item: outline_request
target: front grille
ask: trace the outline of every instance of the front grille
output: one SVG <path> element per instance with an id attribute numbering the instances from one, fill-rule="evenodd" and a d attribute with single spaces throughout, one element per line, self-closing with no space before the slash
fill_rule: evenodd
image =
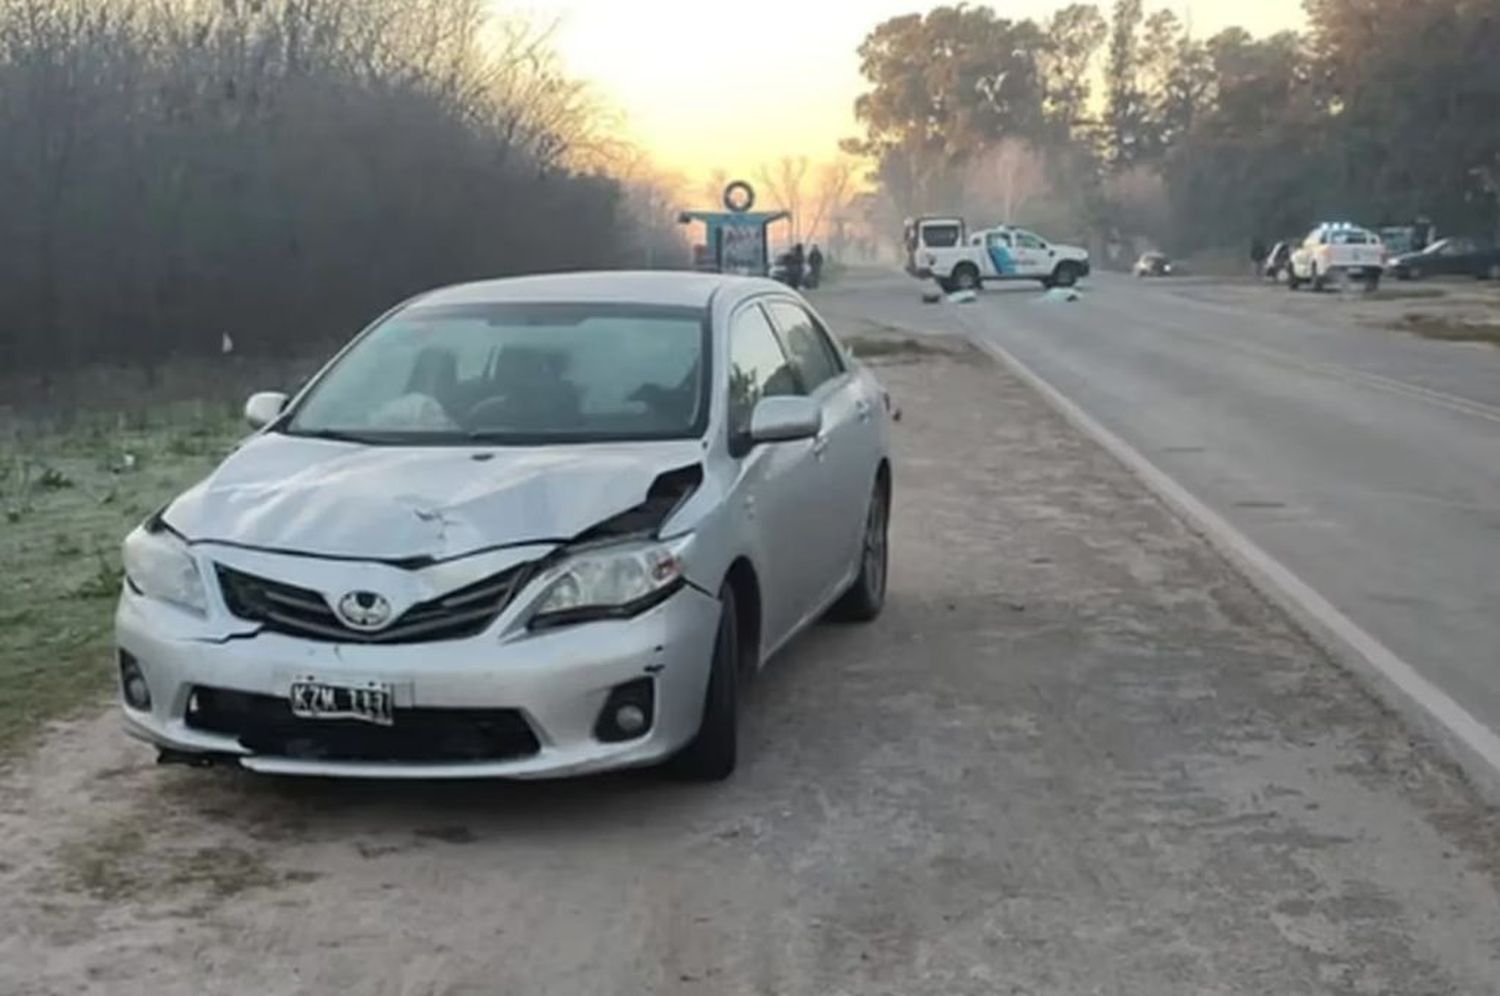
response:
<path id="1" fill-rule="evenodd" d="M 237 738 L 239 744 L 254 754 L 302 760 L 362 762 L 453 763 L 514 760 L 535 755 L 541 747 L 533 731 L 519 711 L 511 709 L 427 708 L 397 708 L 392 726 L 379 726 L 346 719 L 309 719 L 295 716 L 287 699 L 200 686 L 193 689 L 185 719 L 188 728 Z"/>
<path id="2" fill-rule="evenodd" d="M 215 571 L 228 609 L 237 617 L 262 624 L 268 630 L 320 641 L 392 644 L 463 639 L 483 632 L 500 614 L 529 577 L 530 565 L 520 565 L 429 601 L 415 604 L 387 627 L 377 632 L 363 632 L 346 627 L 319 592 L 252 575 L 218 564 Z"/>

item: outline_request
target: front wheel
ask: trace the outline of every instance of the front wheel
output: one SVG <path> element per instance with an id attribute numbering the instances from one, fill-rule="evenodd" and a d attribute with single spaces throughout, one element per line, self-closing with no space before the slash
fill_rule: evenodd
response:
<path id="1" fill-rule="evenodd" d="M 667 769 L 673 775 L 694 781 L 720 781 L 732 774 L 737 764 L 738 718 L 738 692 L 741 644 L 738 632 L 737 605 L 733 589 L 727 582 L 720 590 L 721 615 L 715 641 L 700 727 L 694 738 L 668 762 Z"/>
<path id="2" fill-rule="evenodd" d="M 1079 278 L 1078 268 L 1073 264 L 1065 262 L 1060 264 L 1055 268 L 1052 278 L 1052 285 L 1066 288 L 1074 286 Z"/>
<path id="3" fill-rule="evenodd" d="M 976 268 L 969 264 L 962 264 L 953 271 L 951 282 L 957 291 L 977 291 L 980 284 L 979 274 Z"/>
<path id="4" fill-rule="evenodd" d="M 835 618 L 858 622 L 872 621 L 881 614 L 885 600 L 888 571 L 888 540 L 890 497 L 889 486 L 883 478 L 877 481 L 871 496 L 861 546 L 859 571 L 851 587 L 833 607 L 832 613 Z"/>

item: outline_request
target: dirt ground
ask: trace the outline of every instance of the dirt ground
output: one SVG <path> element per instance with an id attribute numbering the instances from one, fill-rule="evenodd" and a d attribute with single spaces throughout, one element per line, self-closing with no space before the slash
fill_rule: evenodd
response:
<path id="1" fill-rule="evenodd" d="M 1418 742 L 1096 447 L 1080 438 L 1012 377 L 954 341 L 923 339 L 938 352 L 867 348 L 901 406 L 890 605 L 874 626 L 818 626 L 772 663 L 752 692 L 741 771 L 720 787 L 678 786 L 646 773 L 553 784 L 344 784 L 158 767 L 104 715 L 57 726 L 0 780 L 0 994 L 369 994 L 975 994 L 1255 995 L 1500 993 L 1500 815 L 1481 806 L 1451 768 Z"/>

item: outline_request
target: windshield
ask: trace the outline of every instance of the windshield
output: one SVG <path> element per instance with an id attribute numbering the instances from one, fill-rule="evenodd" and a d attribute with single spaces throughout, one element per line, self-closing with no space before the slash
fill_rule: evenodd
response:
<path id="1" fill-rule="evenodd" d="M 439 443 L 477 440 L 513 444 L 639 440 L 689 437 L 701 434 L 706 420 L 704 377 L 707 334 L 705 313 L 700 309 L 606 304 L 508 304 L 415 307 L 391 316 L 358 340 L 315 384 L 283 428 L 288 434 L 343 437 L 365 442 Z"/>

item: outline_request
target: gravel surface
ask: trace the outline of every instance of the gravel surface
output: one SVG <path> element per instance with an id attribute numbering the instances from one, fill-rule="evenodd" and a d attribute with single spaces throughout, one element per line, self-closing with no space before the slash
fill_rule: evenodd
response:
<path id="1" fill-rule="evenodd" d="M 742 770 L 720 787 L 676 786 L 648 773 L 553 784 L 354 784 L 271 780 L 224 772 L 158 768 L 104 716 L 58 728 L 0 779 L 0 993 L 11 994 L 642 994 L 1247 994 L 1480 994 L 1500 992 L 1500 814 L 1483 809 L 1459 778 L 1325 658 L 1112 461 L 1068 428 L 1013 378 L 955 340 L 928 339 L 940 352 L 887 350 L 879 367 L 906 415 L 900 425 L 890 605 L 874 626 L 818 626 L 772 663 L 752 692 Z"/>

